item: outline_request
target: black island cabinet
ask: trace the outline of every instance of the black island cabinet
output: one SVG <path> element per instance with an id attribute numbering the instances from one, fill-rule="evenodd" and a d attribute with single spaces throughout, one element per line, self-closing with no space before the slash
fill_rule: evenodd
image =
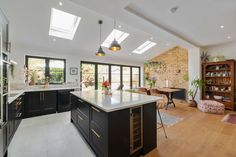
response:
<path id="1" fill-rule="evenodd" d="M 147 153 L 156 148 L 157 143 L 156 128 L 156 102 L 146 104 L 142 105 L 136 107 L 123 109 L 110 112 L 106 112 L 83 100 L 72 94 L 71 97 L 71 121 L 75 126 L 93 150 L 98 157 L 136 157 L 147 154 Z"/>

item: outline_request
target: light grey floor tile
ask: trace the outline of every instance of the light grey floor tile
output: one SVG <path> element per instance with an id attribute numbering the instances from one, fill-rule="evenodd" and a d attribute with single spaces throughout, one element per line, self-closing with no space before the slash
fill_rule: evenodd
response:
<path id="1" fill-rule="evenodd" d="M 66 112 L 64 113 L 54 114 L 26 119 L 22 120 L 22 121 L 9 147 L 9 157 L 96 157 L 91 149 L 83 139 L 77 130 L 70 121 L 70 112 Z"/>

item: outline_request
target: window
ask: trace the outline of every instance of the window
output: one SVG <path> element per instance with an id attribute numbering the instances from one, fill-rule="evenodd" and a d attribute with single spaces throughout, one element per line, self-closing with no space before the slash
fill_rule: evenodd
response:
<path id="1" fill-rule="evenodd" d="M 119 66 L 111 66 L 111 89 L 118 89 L 120 87 L 121 81 L 121 76 L 120 78 L 121 72 L 121 67 Z"/>
<path id="2" fill-rule="evenodd" d="M 146 51 L 155 46 L 156 44 L 156 43 L 149 41 L 147 41 L 141 45 L 133 51 L 133 53 L 142 54 Z"/>
<path id="3" fill-rule="evenodd" d="M 26 56 L 26 66 L 28 71 L 27 76 L 27 78 L 26 78 L 30 85 L 35 85 L 33 84 L 39 85 L 44 84 L 47 82 L 49 82 L 51 84 L 61 84 L 65 82 L 65 73 L 66 61 L 63 59 L 58 59 L 42 57 L 28 56 Z"/>
<path id="4" fill-rule="evenodd" d="M 139 72 L 140 74 L 140 69 L 135 67 L 132 67 L 132 87 L 135 88 L 139 87 L 140 77 Z"/>
<path id="5" fill-rule="evenodd" d="M 123 87 L 124 85 L 123 89 L 130 89 L 131 85 L 131 71 L 130 67 L 123 67 L 122 71 L 123 69 L 123 76 L 122 74 L 123 82 Z"/>
<path id="6" fill-rule="evenodd" d="M 98 68 L 97 66 L 98 70 L 98 89 L 102 89 L 102 83 L 105 81 L 109 81 L 109 66 L 108 65 L 104 65 L 98 64 Z"/>
<path id="7" fill-rule="evenodd" d="M 134 88 L 139 87 L 140 83 L 140 67 L 131 66 L 127 66 L 111 64 L 88 62 L 82 61 L 81 64 L 81 74 L 82 90 L 98 89 L 102 89 L 102 82 L 108 80 L 111 84 L 111 89 L 114 90 L 118 89 L 122 85 L 124 86 L 123 89 L 130 89 Z M 134 71 L 134 73 L 131 72 Z"/>
<path id="8" fill-rule="evenodd" d="M 50 59 L 49 62 L 49 74 L 50 78 L 49 76 L 50 83 L 56 84 L 60 84 L 66 81 L 64 79 L 64 74 L 65 62 L 62 60 L 58 60 Z"/>
<path id="9" fill-rule="evenodd" d="M 95 89 L 95 65 L 93 64 L 82 64 L 81 69 L 81 75 L 82 89 Z"/>
<path id="10" fill-rule="evenodd" d="M 51 11 L 51 17 L 49 33 L 50 36 L 54 36 L 71 40 L 73 40 L 75 33 L 78 27 L 79 23 L 81 19 L 81 18 L 69 13 L 58 10 L 54 8 L 52 8 Z"/>
<path id="11" fill-rule="evenodd" d="M 128 33 L 120 31 L 121 30 L 114 29 L 113 30 L 105 40 L 102 44 L 103 47 L 107 47 L 108 48 L 114 39 L 115 38 L 119 44 L 123 42 L 129 35 Z"/>

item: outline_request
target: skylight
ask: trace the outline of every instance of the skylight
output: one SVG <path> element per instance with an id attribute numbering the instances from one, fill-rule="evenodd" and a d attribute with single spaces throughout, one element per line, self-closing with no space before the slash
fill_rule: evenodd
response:
<path id="1" fill-rule="evenodd" d="M 49 33 L 50 36 L 53 36 L 66 39 L 73 40 L 75 33 L 78 27 L 79 23 L 81 19 L 81 18 L 69 13 L 53 8 L 51 10 L 51 17 Z"/>
<path id="2" fill-rule="evenodd" d="M 105 40 L 102 44 L 103 47 L 107 47 L 108 48 L 114 39 L 114 37 L 115 37 L 118 43 L 121 44 L 129 35 L 129 33 L 123 32 L 119 30 L 115 29 L 113 29 L 113 30 Z"/>
<path id="3" fill-rule="evenodd" d="M 157 44 L 153 42 L 148 40 L 149 41 L 147 41 L 134 50 L 133 53 L 142 54 L 146 51 L 148 50 L 156 45 Z"/>

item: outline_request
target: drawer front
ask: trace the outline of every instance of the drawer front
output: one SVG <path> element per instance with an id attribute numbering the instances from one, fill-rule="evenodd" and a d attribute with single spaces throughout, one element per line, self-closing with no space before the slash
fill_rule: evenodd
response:
<path id="1" fill-rule="evenodd" d="M 97 154 L 97 156 L 106 157 L 109 155 L 105 153 L 108 152 L 107 147 L 108 149 L 107 137 L 105 133 L 102 128 L 98 127 L 94 122 L 91 122 L 90 135 L 90 143 L 93 148 Z"/>
<path id="2" fill-rule="evenodd" d="M 78 99 L 77 103 L 78 105 L 77 106 L 80 112 L 84 114 L 88 119 L 89 116 L 89 104 L 88 104 L 84 101 L 80 99 Z"/>
<path id="3" fill-rule="evenodd" d="M 77 121 L 77 125 L 81 131 L 81 133 L 85 136 L 86 140 L 89 140 L 89 120 L 84 114 L 79 111 L 78 110 L 76 115 Z"/>
<path id="4" fill-rule="evenodd" d="M 106 113 L 99 109 L 92 106 L 91 107 L 91 121 L 92 121 L 98 125 L 100 127 L 104 129 L 106 128 L 107 117 L 107 113 Z"/>

